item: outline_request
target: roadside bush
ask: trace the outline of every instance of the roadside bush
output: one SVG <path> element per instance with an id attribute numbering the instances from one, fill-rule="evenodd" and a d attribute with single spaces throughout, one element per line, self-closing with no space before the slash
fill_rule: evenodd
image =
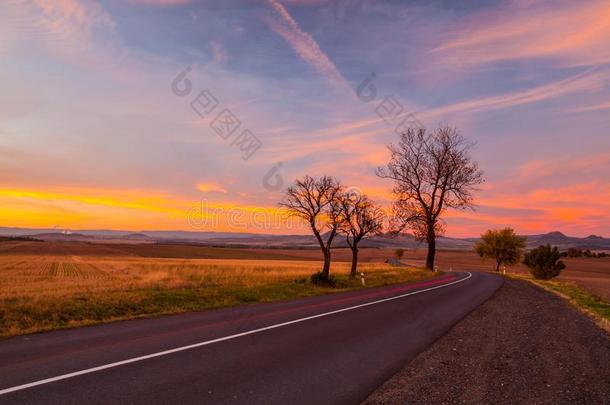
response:
<path id="1" fill-rule="evenodd" d="M 335 288 L 337 285 L 337 279 L 332 275 L 327 276 L 322 272 L 318 272 L 313 274 L 310 278 L 311 283 L 318 286 L 329 286 Z"/>
<path id="2" fill-rule="evenodd" d="M 307 277 L 300 277 L 298 278 L 293 280 L 294 283 L 299 284 L 306 284 L 307 280 Z"/>
<path id="3" fill-rule="evenodd" d="M 526 253 L 523 262 L 526 266 L 530 268 L 530 271 L 534 278 L 544 280 L 548 280 L 559 275 L 561 271 L 565 268 L 565 264 L 560 259 L 561 255 L 557 247 L 552 247 L 549 245 L 541 246 Z"/>
<path id="4" fill-rule="evenodd" d="M 492 258 L 496 263 L 495 271 L 499 273 L 501 264 L 511 266 L 517 264 L 522 254 L 523 249 L 525 248 L 526 238 L 517 235 L 511 227 L 499 230 L 488 230 L 485 234 L 481 235 L 481 240 L 475 246 L 475 252 L 481 257 Z"/>

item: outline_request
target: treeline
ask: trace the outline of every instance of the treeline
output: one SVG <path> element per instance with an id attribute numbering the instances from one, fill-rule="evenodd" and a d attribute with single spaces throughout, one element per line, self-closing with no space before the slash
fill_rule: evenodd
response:
<path id="1" fill-rule="evenodd" d="M 610 254 L 603 252 L 593 252 L 588 249 L 584 250 L 576 248 L 570 248 L 566 251 L 560 253 L 562 257 L 577 258 L 583 257 L 592 258 L 601 258 L 610 257 Z"/>
<path id="2" fill-rule="evenodd" d="M 38 242 L 42 242 L 42 240 L 27 236 L 0 236 L 0 242 L 15 241 L 21 241 Z"/>

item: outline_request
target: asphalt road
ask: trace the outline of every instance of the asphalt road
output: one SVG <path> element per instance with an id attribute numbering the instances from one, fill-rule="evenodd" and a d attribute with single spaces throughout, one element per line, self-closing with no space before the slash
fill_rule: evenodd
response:
<path id="1" fill-rule="evenodd" d="M 461 319 L 492 295 L 503 284 L 500 277 L 485 273 L 453 273 L 431 281 L 314 297 L 296 300 L 137 320 L 18 337 L 0 341 L 0 403 L 90 404 L 103 403 L 263 403 L 267 404 L 358 403 Z"/>

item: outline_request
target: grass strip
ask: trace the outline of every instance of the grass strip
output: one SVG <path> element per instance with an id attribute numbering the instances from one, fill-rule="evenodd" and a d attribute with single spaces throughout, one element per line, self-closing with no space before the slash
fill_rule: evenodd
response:
<path id="1" fill-rule="evenodd" d="M 571 305 L 587 315 L 591 318 L 603 329 L 610 333 L 610 304 L 598 296 L 572 283 L 554 280 L 538 280 L 528 275 L 522 275 L 512 274 L 508 277 L 521 280 L 525 280 L 543 288 L 567 300 Z"/>

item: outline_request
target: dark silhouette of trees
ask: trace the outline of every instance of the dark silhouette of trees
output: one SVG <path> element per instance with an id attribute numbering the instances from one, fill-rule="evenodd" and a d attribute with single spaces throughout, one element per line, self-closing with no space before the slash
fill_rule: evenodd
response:
<path id="1" fill-rule="evenodd" d="M 583 256 L 583 253 L 581 249 L 573 248 L 569 248 L 567 252 L 567 256 L 572 258 L 581 257 Z"/>
<path id="2" fill-rule="evenodd" d="M 394 181 L 393 193 L 395 197 L 394 210 L 394 224 L 401 230 L 408 228 L 412 229 L 416 237 L 427 242 L 428 248 L 426 267 L 433 271 L 436 249 L 436 238 L 445 231 L 440 217 L 448 208 L 459 209 L 473 208 L 473 193 L 484 180 L 483 173 L 479 168 L 477 163 L 472 161 L 469 154 L 472 144 L 466 141 L 455 128 L 443 126 L 430 133 L 423 129 L 409 129 L 401 135 L 398 143 L 387 146 L 391 154 L 390 162 L 385 166 L 377 169 L 377 175 Z"/>
<path id="3" fill-rule="evenodd" d="M 341 210 L 341 220 L 339 228 L 340 232 L 346 236 L 346 241 L 352 252 L 352 260 L 350 274 L 350 278 L 355 278 L 357 273 L 358 255 L 358 245 L 361 240 L 367 236 L 380 232 L 383 227 L 384 214 L 381 208 L 372 202 L 366 195 L 360 194 L 349 194 L 345 193 L 340 196 Z"/>
<path id="4" fill-rule="evenodd" d="M 580 249 L 571 247 L 567 251 L 561 252 L 561 257 L 578 258 L 584 257 L 597 258 L 601 258 L 608 257 L 608 254 L 605 252 L 592 252 L 589 248 L 584 251 Z"/>
<path id="5" fill-rule="evenodd" d="M 561 271 L 565 268 L 565 264 L 560 259 L 560 252 L 556 246 L 552 247 L 549 245 L 536 248 L 525 254 L 523 263 L 530 268 L 531 274 L 537 279 L 547 280 L 555 277 L 559 275 Z"/>
<path id="6" fill-rule="evenodd" d="M 489 230 L 481 236 L 481 241 L 476 244 L 474 249 L 477 254 L 482 257 L 493 258 L 496 262 L 496 272 L 498 272 L 502 264 L 511 266 L 518 263 L 525 247 L 526 238 L 516 235 L 513 229 L 509 228 L 498 230 Z"/>
<path id="7" fill-rule="evenodd" d="M 341 221 L 341 196 L 343 188 L 338 180 L 330 176 L 314 178 L 307 175 L 302 179 L 298 180 L 286 190 L 284 199 L 279 205 L 288 209 L 288 214 L 297 216 L 307 221 L 318 243 L 323 254 L 324 262 L 320 277 L 321 281 L 328 282 L 330 273 L 331 253 L 332 243 L 338 231 Z M 321 234 L 326 230 L 326 235 Z"/>

